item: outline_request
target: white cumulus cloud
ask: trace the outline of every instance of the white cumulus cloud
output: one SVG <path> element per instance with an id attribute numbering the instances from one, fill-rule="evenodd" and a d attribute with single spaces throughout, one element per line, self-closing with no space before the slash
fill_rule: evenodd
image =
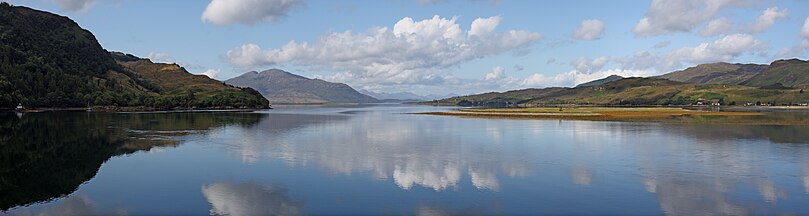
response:
<path id="1" fill-rule="evenodd" d="M 681 32 L 689 32 L 703 23 L 711 19 L 722 9 L 735 6 L 743 6 L 748 0 L 678 0 L 674 1 L 664 0 L 653 0 L 649 9 L 646 14 L 636 25 L 632 30 L 636 36 L 646 37 Z"/>
<path id="2" fill-rule="evenodd" d="M 55 0 L 56 3 L 60 5 L 60 10 L 65 11 L 78 12 L 83 13 L 88 11 L 91 6 L 95 3 L 95 0 Z"/>
<path id="3" fill-rule="evenodd" d="M 221 70 L 217 69 L 209 69 L 204 72 L 201 74 L 208 76 L 208 77 L 213 79 L 217 77 L 217 75 L 221 73 Z"/>
<path id="4" fill-rule="evenodd" d="M 464 30 L 456 22 L 458 17 L 446 18 L 435 16 L 429 19 L 417 20 L 407 17 L 397 21 L 392 28 L 384 27 L 377 27 L 363 33 L 357 33 L 350 31 L 330 33 L 312 42 L 301 42 L 291 41 L 279 48 L 264 49 L 254 44 L 246 44 L 226 53 L 226 58 L 233 66 L 241 68 L 253 68 L 278 64 L 287 64 L 298 65 L 336 72 L 333 76 L 323 77 L 329 80 L 358 85 L 371 84 L 379 85 L 400 84 L 416 84 L 433 85 L 443 83 L 446 74 L 442 73 L 443 69 L 456 66 L 464 62 L 519 49 L 523 49 L 541 39 L 540 33 L 518 30 L 494 31 L 501 20 L 500 17 L 479 18 L 473 21 L 470 30 Z"/>
<path id="5" fill-rule="evenodd" d="M 538 73 L 533 74 L 524 79 L 519 83 L 521 87 L 527 88 L 530 87 L 572 87 L 576 85 L 607 77 L 611 75 L 616 75 L 624 77 L 646 77 L 658 75 L 660 74 L 655 70 L 638 70 L 616 69 L 611 69 L 609 70 L 602 70 L 588 73 L 584 73 L 574 70 L 550 76 Z"/>
<path id="6" fill-rule="evenodd" d="M 251 182 L 240 183 L 222 182 L 218 182 L 207 185 L 203 185 L 201 189 L 203 195 L 210 204 L 211 208 L 210 213 L 220 215 L 303 215 L 303 203 L 298 201 L 292 200 L 289 196 L 286 188 L 278 187 L 270 185 L 262 185 Z"/>
<path id="7" fill-rule="evenodd" d="M 474 20 L 471 25 L 470 29 L 468 33 L 471 36 L 485 36 L 492 33 L 499 24 L 502 18 L 498 16 L 486 18 L 479 18 Z"/>
<path id="8" fill-rule="evenodd" d="M 595 19 L 582 20 L 581 25 L 578 29 L 574 30 L 573 35 L 572 33 L 574 39 L 583 40 L 591 40 L 600 39 L 604 34 L 604 24 L 601 20 Z"/>
<path id="9" fill-rule="evenodd" d="M 800 31 L 800 35 L 802 39 L 800 44 L 792 47 L 786 47 L 781 49 L 774 57 L 778 59 L 783 58 L 800 58 L 805 53 L 809 50 L 809 16 L 804 21 L 803 25 Z"/>
<path id="10" fill-rule="evenodd" d="M 577 59 L 570 63 L 578 72 L 583 73 L 590 73 L 594 71 L 600 70 L 603 66 L 609 62 L 610 58 L 607 56 L 603 56 L 591 60 L 591 59 L 585 57 L 581 57 Z"/>
<path id="11" fill-rule="evenodd" d="M 238 23 L 249 25 L 253 25 L 260 22 L 273 22 L 285 17 L 292 8 L 304 4 L 304 0 L 212 0 L 207 6 L 201 17 L 202 21 L 209 22 L 219 25 Z"/>
<path id="12" fill-rule="evenodd" d="M 768 29 L 773 26 L 776 20 L 786 18 L 789 13 L 787 9 L 784 9 L 779 11 L 777 7 L 772 7 L 766 9 L 749 28 L 749 32 L 753 33 L 757 33 L 762 32 Z"/>
<path id="13" fill-rule="evenodd" d="M 499 67 L 495 67 L 491 72 L 486 74 L 485 76 L 485 80 L 496 80 L 505 77 L 505 71 L 502 67 L 498 66 Z"/>
<path id="14" fill-rule="evenodd" d="M 703 43 L 698 46 L 682 48 L 676 50 L 670 54 L 670 58 L 681 61 L 696 63 L 701 63 L 721 61 L 729 61 L 749 51 L 759 51 L 764 50 L 768 47 L 760 41 L 747 34 L 735 34 L 733 35 L 729 35 L 715 41 L 708 43 Z"/>
<path id="15" fill-rule="evenodd" d="M 731 20 L 727 18 L 722 17 L 722 18 L 715 19 L 711 21 L 704 27 L 698 32 L 702 36 L 710 36 L 727 34 L 731 32 L 733 27 L 733 24 Z"/>
<path id="16" fill-rule="evenodd" d="M 807 17 L 804 22 L 803 26 L 801 30 L 801 36 L 805 38 L 809 38 L 809 17 Z"/>
<path id="17" fill-rule="evenodd" d="M 800 45 L 804 48 L 809 49 L 809 17 L 807 17 L 804 22 L 803 26 L 801 30 L 801 35 L 803 38 L 802 45 Z"/>
<path id="18" fill-rule="evenodd" d="M 769 50 L 767 45 L 748 34 L 735 34 L 729 35 L 714 41 L 702 43 L 694 47 L 684 47 L 665 53 L 657 54 L 646 51 L 640 51 L 631 56 L 617 59 L 615 61 L 623 64 L 624 68 L 641 69 L 655 68 L 661 71 L 666 71 L 678 69 L 685 63 L 694 64 L 710 63 L 723 61 L 728 62 L 742 55 Z"/>

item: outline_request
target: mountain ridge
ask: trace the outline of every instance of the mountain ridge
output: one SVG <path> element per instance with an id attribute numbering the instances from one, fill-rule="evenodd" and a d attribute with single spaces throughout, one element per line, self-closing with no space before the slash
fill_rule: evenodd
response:
<path id="1" fill-rule="evenodd" d="M 633 77 L 620 79 L 589 86 L 581 85 L 572 88 L 562 87 L 554 87 L 539 89 L 526 89 L 503 92 L 494 92 L 442 99 L 422 103 L 437 105 L 483 106 L 542 106 L 567 104 L 582 105 L 605 105 L 609 106 L 620 105 L 690 105 L 702 100 L 715 100 L 724 105 L 749 104 L 770 104 L 785 105 L 806 104 L 809 100 L 809 94 L 804 94 L 804 89 L 809 83 L 809 61 L 790 59 L 775 61 L 769 65 L 719 63 L 704 64 L 659 76 L 643 78 Z M 738 80 L 739 72 L 750 78 Z M 605 78 L 593 82 L 605 80 Z"/>
<path id="2" fill-rule="evenodd" d="M 335 83 L 317 79 L 311 79 L 279 69 L 275 68 L 258 72 L 254 71 L 250 71 L 236 77 L 226 80 L 225 83 L 237 86 L 254 88 L 272 103 L 277 104 L 296 104 L 319 103 L 378 103 L 380 101 L 370 96 L 362 94 L 346 84 L 342 83 Z"/>
<path id="3" fill-rule="evenodd" d="M 609 75 L 609 76 L 604 78 L 595 80 L 577 85 L 576 87 L 596 86 L 599 85 L 610 82 L 626 78 L 615 74 L 614 74 L 613 75 Z"/>

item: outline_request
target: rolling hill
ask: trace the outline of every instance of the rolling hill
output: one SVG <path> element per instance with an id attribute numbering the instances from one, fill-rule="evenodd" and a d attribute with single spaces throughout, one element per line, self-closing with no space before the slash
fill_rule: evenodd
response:
<path id="1" fill-rule="evenodd" d="M 449 98 L 427 102 L 422 104 L 473 106 L 541 106 L 565 104 L 590 105 L 687 105 L 696 103 L 699 99 L 720 101 L 722 105 L 729 105 L 753 103 L 761 103 L 779 105 L 788 105 L 809 103 L 809 93 L 804 94 L 804 88 L 809 87 L 809 62 L 796 59 L 776 61 L 768 65 L 718 63 L 704 64 L 655 77 L 645 78 L 624 78 L 612 76 L 582 84 L 572 88 L 562 88 L 558 87 L 539 89 L 527 89 L 502 92 L 496 92 Z"/>
<path id="2" fill-rule="evenodd" d="M 770 86 L 776 84 L 780 84 L 787 87 L 798 88 L 805 88 L 809 87 L 809 61 L 807 61 L 796 59 L 790 59 L 788 60 L 781 60 L 771 63 L 766 70 L 756 75 L 745 81 L 740 83 L 741 85 L 754 86 Z"/>
<path id="3" fill-rule="evenodd" d="M 679 71 L 677 71 L 658 76 L 660 78 L 682 82 L 700 84 L 712 83 L 729 84 L 739 84 L 763 72 L 767 69 L 768 65 L 746 64 L 733 64 L 721 62 L 720 63 L 702 64 Z"/>
<path id="4" fill-rule="evenodd" d="M 762 87 L 780 85 L 791 88 L 806 88 L 809 84 L 809 61 L 793 59 L 787 60 L 777 60 L 768 65 L 750 64 L 733 64 L 720 62 L 720 63 L 703 64 L 680 71 L 671 72 L 657 77 L 670 80 L 698 84 L 705 84 L 712 83 L 741 85 L 755 87 Z"/>
<path id="5" fill-rule="evenodd" d="M 360 93 L 346 84 L 340 83 L 333 83 L 318 79 L 311 79 L 297 75 L 278 69 L 272 69 L 259 72 L 251 71 L 237 77 L 224 81 L 228 84 L 236 86 L 253 88 L 257 90 L 268 99 L 271 103 L 278 104 L 299 104 L 322 103 L 378 103 L 380 101 L 372 97 Z"/>
<path id="6" fill-rule="evenodd" d="M 809 103 L 809 93 L 805 93 L 800 89 L 766 89 L 755 87 L 727 84 L 694 84 L 674 81 L 658 78 L 639 78 L 635 77 L 618 80 L 595 86 L 586 86 L 571 88 L 561 88 L 557 87 L 540 89 L 528 89 L 511 91 L 499 93 L 496 92 L 450 98 L 422 103 L 436 105 L 482 106 L 497 107 L 521 107 L 567 105 L 571 104 L 601 106 L 632 105 L 688 105 L 696 103 L 699 99 L 710 100 L 716 100 L 725 105 L 739 105 L 747 103 L 788 104 Z"/>

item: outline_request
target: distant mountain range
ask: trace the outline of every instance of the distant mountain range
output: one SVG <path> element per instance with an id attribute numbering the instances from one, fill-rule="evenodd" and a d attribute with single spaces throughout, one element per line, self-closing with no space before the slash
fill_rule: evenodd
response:
<path id="1" fill-rule="evenodd" d="M 359 92 L 345 84 L 329 82 L 318 79 L 311 79 L 297 75 L 278 69 L 271 69 L 260 72 L 252 71 L 231 79 L 225 81 L 225 83 L 236 86 L 253 88 L 257 90 L 269 100 L 272 104 L 299 104 L 322 103 L 377 103 L 381 101 Z"/>
<path id="2" fill-rule="evenodd" d="M 148 107 L 162 109 L 189 108 L 224 108 L 245 107 L 258 108 L 267 107 L 268 102 L 255 90 L 224 85 L 220 82 L 204 76 L 192 75 L 176 64 L 155 64 L 148 60 L 121 53 L 111 53 L 103 49 L 92 33 L 82 28 L 71 19 L 51 13 L 8 4 L 4 2 L 0 4 L 0 77 L 0 109 L 12 109 L 20 104 L 26 107 L 49 108 L 96 106 L 107 106 Z"/>
<path id="3" fill-rule="evenodd" d="M 425 101 L 433 100 L 452 97 L 459 95 L 453 93 L 440 95 L 436 94 L 420 95 L 410 92 L 398 92 L 392 93 L 376 92 L 365 90 L 360 90 L 359 92 L 373 97 L 383 101 L 394 102 L 402 102 Z"/>
<path id="4" fill-rule="evenodd" d="M 431 99 L 425 96 L 418 95 L 410 92 L 398 92 L 394 93 L 374 92 L 366 90 L 359 90 L 360 93 L 370 96 L 383 101 L 424 101 L 438 99 L 436 98 Z"/>
<path id="5" fill-rule="evenodd" d="M 655 77 L 645 78 L 632 77 L 624 78 L 615 75 L 583 84 L 573 88 L 554 87 L 539 89 L 527 89 L 502 92 L 496 92 L 449 98 L 427 102 L 423 104 L 475 106 L 540 106 L 561 104 L 596 105 L 686 105 L 693 104 L 701 100 L 717 101 L 724 105 L 749 104 L 747 103 L 785 105 L 803 104 L 809 102 L 809 93 L 804 93 L 804 88 L 809 87 L 809 61 L 791 59 L 776 61 L 768 65 L 719 63 L 705 64 Z"/>

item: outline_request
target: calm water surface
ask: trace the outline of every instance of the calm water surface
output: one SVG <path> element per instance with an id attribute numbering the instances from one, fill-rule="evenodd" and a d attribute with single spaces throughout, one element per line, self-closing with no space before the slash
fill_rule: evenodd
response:
<path id="1" fill-rule="evenodd" d="M 480 214 L 640 214 L 649 215 L 744 214 L 809 214 L 809 126 L 751 126 L 539 120 L 487 119 L 404 114 L 445 108 L 404 105 L 378 105 L 343 107 L 297 107 L 253 113 L 153 113 L 131 114 L 89 113 L 31 113 L 20 116 L 8 113 L 0 116 L 0 214 L 21 215 L 59 214 L 148 215 L 152 214 L 295 215 L 345 214 L 431 215 Z"/>

